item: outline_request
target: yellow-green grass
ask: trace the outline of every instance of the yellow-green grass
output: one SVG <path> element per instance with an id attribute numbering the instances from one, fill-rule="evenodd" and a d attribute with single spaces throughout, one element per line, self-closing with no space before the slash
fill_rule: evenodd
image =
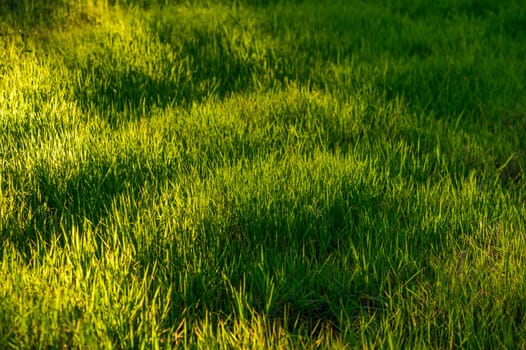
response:
<path id="1" fill-rule="evenodd" d="M 519 1 L 313 1 L 112 1 L 68 0 L 49 2 L 0 0 L 0 348 L 521 348 L 526 346 L 526 208 L 525 203 L 526 135 L 526 12 Z"/>

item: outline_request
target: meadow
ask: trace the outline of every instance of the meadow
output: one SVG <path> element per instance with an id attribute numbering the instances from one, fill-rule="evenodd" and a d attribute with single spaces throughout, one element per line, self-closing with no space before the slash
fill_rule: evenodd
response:
<path id="1" fill-rule="evenodd" d="M 187 1 L 151 0 L 0 0 L 0 348 L 24 349 L 319 348 L 526 348 L 526 10 L 520 0 L 399 0 L 306 0 L 302 1 L 248 0 Z"/>

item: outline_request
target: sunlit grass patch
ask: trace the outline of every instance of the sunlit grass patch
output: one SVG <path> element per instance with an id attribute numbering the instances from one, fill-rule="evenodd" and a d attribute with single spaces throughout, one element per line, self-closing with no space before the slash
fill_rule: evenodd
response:
<path id="1" fill-rule="evenodd" d="M 517 1 L 485 1 L 483 6 L 464 1 L 430 4 L 424 1 L 329 2 L 227 1 L 168 2 L 67 0 L 53 4 L 0 2 L 0 160 L 0 279 L 0 347 L 145 348 L 315 348 L 524 347 L 524 272 L 526 132 L 522 21 L 525 12 Z"/>

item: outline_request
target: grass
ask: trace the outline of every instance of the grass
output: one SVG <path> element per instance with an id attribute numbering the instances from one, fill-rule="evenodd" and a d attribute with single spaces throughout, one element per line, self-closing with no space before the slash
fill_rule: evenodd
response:
<path id="1" fill-rule="evenodd" d="M 51 3 L 0 0 L 0 297 L 0 344 L 2 348 L 517 348 L 526 347 L 526 235 L 525 176 L 526 162 L 525 11 L 519 1 L 357 1 L 196 1 L 192 2 L 63 0 Z"/>

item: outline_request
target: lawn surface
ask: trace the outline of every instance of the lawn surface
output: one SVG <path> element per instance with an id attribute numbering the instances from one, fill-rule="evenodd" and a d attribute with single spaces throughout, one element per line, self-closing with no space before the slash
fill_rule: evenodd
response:
<path id="1" fill-rule="evenodd" d="M 526 348 L 526 9 L 519 0 L 284 1 L 226 1 L 66 0 L 51 2 L 0 0 L 0 347 L 22 349 L 47 348 L 430 348 Z"/>

